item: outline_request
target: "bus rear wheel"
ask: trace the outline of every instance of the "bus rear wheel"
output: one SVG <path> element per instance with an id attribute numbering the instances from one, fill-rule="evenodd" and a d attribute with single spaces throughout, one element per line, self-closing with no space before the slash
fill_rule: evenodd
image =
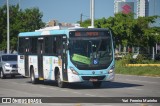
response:
<path id="1" fill-rule="evenodd" d="M 31 77 L 30 75 L 31 79 L 31 83 L 33 84 L 37 84 L 38 83 L 38 79 L 36 78 L 35 77 L 34 71 L 32 67 L 31 70 Z"/>
<path id="2" fill-rule="evenodd" d="M 59 70 L 56 76 L 56 79 L 58 87 L 63 88 L 65 87 L 65 82 L 62 81 L 60 77 L 60 73 Z"/>
<path id="3" fill-rule="evenodd" d="M 94 87 L 96 88 L 100 88 L 102 83 L 103 82 L 99 81 L 97 82 L 92 82 Z"/>

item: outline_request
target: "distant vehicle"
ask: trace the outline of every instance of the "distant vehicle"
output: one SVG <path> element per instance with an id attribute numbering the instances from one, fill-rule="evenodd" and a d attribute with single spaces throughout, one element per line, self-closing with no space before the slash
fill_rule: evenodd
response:
<path id="1" fill-rule="evenodd" d="M 17 62 L 17 55 L 15 54 L 3 54 L 1 55 L 0 56 L 0 76 L 2 79 L 6 78 L 6 76 L 16 77 L 14 76 L 17 75 L 18 75 Z"/>

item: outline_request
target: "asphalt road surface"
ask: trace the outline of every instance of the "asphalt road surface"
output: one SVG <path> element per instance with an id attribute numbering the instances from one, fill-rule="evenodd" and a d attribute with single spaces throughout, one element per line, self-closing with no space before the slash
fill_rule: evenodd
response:
<path id="1" fill-rule="evenodd" d="M 110 97 L 120 97 L 122 98 L 129 97 L 127 98 L 134 97 L 159 97 L 160 99 L 160 78 L 148 77 L 133 76 L 127 75 L 116 75 L 115 81 L 113 82 L 103 82 L 102 87 L 97 89 L 93 87 L 91 83 L 87 82 L 83 83 L 78 83 L 70 84 L 65 88 L 61 88 L 57 87 L 55 82 L 53 81 L 45 81 L 44 84 L 31 84 L 30 79 L 31 78 L 24 78 L 20 76 L 18 76 L 15 78 L 0 79 L 0 97 L 51 97 L 65 97 L 67 98 L 60 98 L 66 101 L 71 101 L 75 99 L 67 97 L 96 97 L 95 102 L 100 97 L 109 97 L 108 99 L 115 99 Z M 59 106 L 160 106 L 160 103 L 109 103 L 98 103 L 94 102 L 96 103 L 56 103 L 36 104 L 31 104 L 29 105 L 36 106 L 40 106 L 38 105 L 45 106 L 52 106 L 50 105 Z M 14 106 L 23 105 L 25 104 L 14 104 L 0 103 L 0 106 L 5 106 L 12 105 Z M 88 99 L 86 98 L 81 98 L 84 99 Z"/>

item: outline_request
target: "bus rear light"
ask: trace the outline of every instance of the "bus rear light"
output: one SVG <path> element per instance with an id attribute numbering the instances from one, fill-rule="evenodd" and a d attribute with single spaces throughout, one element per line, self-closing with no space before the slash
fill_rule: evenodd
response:
<path id="1" fill-rule="evenodd" d="M 74 75 L 75 74 L 78 75 L 78 72 L 76 71 L 75 70 L 73 67 L 70 67 L 70 69 Z"/>

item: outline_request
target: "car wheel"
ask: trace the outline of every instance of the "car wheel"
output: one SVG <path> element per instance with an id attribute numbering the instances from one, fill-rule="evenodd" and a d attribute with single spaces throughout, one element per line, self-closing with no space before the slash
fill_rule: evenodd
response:
<path id="1" fill-rule="evenodd" d="M 2 68 L 0 71 L 0 75 L 1 79 L 5 79 L 6 77 L 4 74 Z"/>

